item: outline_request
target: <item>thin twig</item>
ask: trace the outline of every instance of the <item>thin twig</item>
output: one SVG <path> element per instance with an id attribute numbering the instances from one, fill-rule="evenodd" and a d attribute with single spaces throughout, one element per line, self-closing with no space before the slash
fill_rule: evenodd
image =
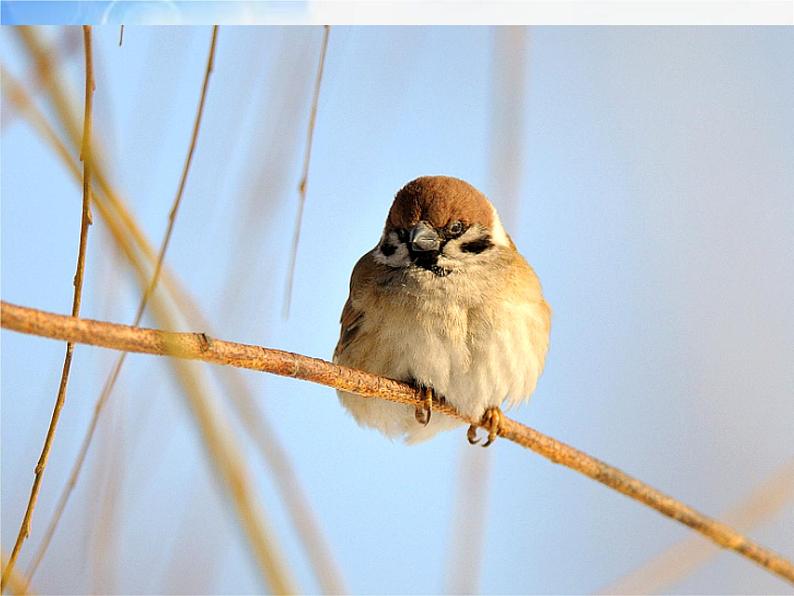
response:
<path id="1" fill-rule="evenodd" d="M 151 295 L 157 286 L 165 257 L 172 235 L 178 211 L 183 195 L 196 146 L 203 115 L 210 78 L 213 69 L 217 42 L 218 25 L 213 28 L 199 101 L 194 121 L 190 142 L 176 193 L 168 217 L 168 225 L 163 237 L 152 276 L 140 300 L 132 326 L 137 326 L 142 318 Z M 55 511 L 35 557 L 28 571 L 27 577 L 32 578 L 48 548 L 73 490 L 76 485 L 95 432 L 99 418 L 111 394 L 127 356 L 125 352 L 120 354 L 106 380 L 101 393 L 95 404 L 93 414 L 68 480 L 59 498 Z"/>
<path id="2" fill-rule="evenodd" d="M 83 162 L 83 173 L 81 222 L 76 270 L 73 282 L 74 287 L 72 309 L 72 316 L 77 317 L 80 312 L 89 226 L 91 222 L 91 164 L 92 160 L 91 141 L 93 99 L 94 87 L 91 26 L 83 26 L 85 57 L 85 97 L 83 135 L 80 155 Z M 58 391 L 53 412 L 40 457 L 35 469 L 35 475 L 29 499 L 17 538 L 2 576 L 2 589 L 13 570 L 23 544 L 30 533 L 32 516 L 35 508 L 54 439 L 61 412 L 65 402 L 66 394 L 74 348 L 74 342 L 68 342 Z"/>
<path id="3" fill-rule="evenodd" d="M 296 591 L 275 543 L 270 539 L 270 531 L 254 496 L 247 471 L 239 454 L 234 437 L 224 433 L 218 413 L 212 410 L 205 387 L 208 381 L 197 382 L 194 371 L 175 361 L 174 371 L 197 421 L 215 471 L 222 480 L 235 504 L 241 526 L 245 532 L 263 578 L 272 591 L 282 593 Z M 144 289 L 149 280 L 140 253 L 150 262 L 155 261 L 155 251 L 135 220 L 102 171 L 98 168 L 95 172 L 100 191 L 97 206 L 126 257 L 136 266 L 134 270 Z M 58 78 L 53 76 L 46 49 L 32 28 L 20 27 L 15 30 L 33 58 L 58 116 L 72 142 L 79 137 L 68 97 Z M 174 311 L 154 294 L 152 306 L 155 316 L 162 326 L 171 327 L 176 319 Z M 163 283 L 168 285 L 177 296 L 187 295 L 172 275 L 168 275 L 165 266 L 162 273 Z M 61 153 L 62 144 L 56 135 L 47 132 L 47 137 Z M 48 131 L 42 119 L 35 118 L 38 128 Z M 27 113 L 36 113 L 35 107 L 29 107 Z M 69 157 L 61 155 L 69 165 Z"/>
<path id="4" fill-rule="evenodd" d="M 12 594 L 19 595 L 30 595 L 33 593 L 29 590 L 27 581 L 16 571 L 12 569 L 10 570 L 7 582 L 7 588 Z M 7 558 L 4 553 L 0 556 L 2 569 L 4 574 L 7 564 Z"/>
<path id="5" fill-rule="evenodd" d="M 71 108 L 71 103 L 59 78 L 54 76 L 49 52 L 32 27 L 20 26 L 13 29 L 37 66 L 38 80 L 47 93 L 60 122 L 73 144 L 80 145 L 80 128 Z M 121 231 L 126 236 L 130 235 L 137 249 L 132 252 L 124 251 L 129 258 L 139 250 L 148 262 L 155 263 L 156 253 L 154 246 L 149 240 L 121 197 L 105 174 L 101 163 L 95 160 L 92 176 L 96 181 L 100 191 L 95 197 L 95 203 L 107 222 L 116 224 L 113 238 L 118 238 L 115 231 Z M 24 90 L 21 85 L 15 84 L 11 97 L 25 115 L 29 117 L 74 175 L 80 176 L 66 147 Z M 185 298 L 188 294 L 165 265 L 161 274 L 163 284 L 180 297 Z M 12 78 L 4 67 L 2 71 L 4 89 Z M 95 141 L 94 146 L 94 156 L 101 154 Z"/>
<path id="6" fill-rule="evenodd" d="M 40 83 L 48 94 L 54 110 L 73 145 L 80 146 L 80 126 L 74 115 L 69 97 L 59 78 L 54 75 L 49 53 L 46 47 L 41 41 L 34 28 L 26 26 L 13 28 L 35 63 Z M 115 211 L 146 257 L 154 262 L 155 250 L 116 192 L 103 172 L 100 162 L 95 161 L 92 175 L 107 201 L 107 213 Z M 35 105 L 29 101 L 21 102 L 19 107 L 24 107 L 27 113 L 34 116 L 34 122 L 40 130 L 46 130 L 48 126 Z M 58 153 L 68 165 L 68 152 L 65 156 L 62 151 L 63 144 L 57 135 L 53 133 L 50 126 L 46 136 L 58 149 Z M 94 156 L 101 154 L 95 141 L 94 146 Z M 105 202 L 95 201 L 98 207 L 103 208 Z"/>
<path id="7" fill-rule="evenodd" d="M 101 163 L 93 162 L 92 177 L 99 184 L 99 192 L 92 192 L 92 201 L 113 232 L 114 238 L 118 238 L 118 234 L 123 234 L 126 239 L 125 229 L 148 261 L 154 262 L 154 249 L 122 201 L 102 173 Z M 61 139 L 20 83 L 16 81 L 4 66 L 0 65 L 0 74 L 3 80 L 3 87 L 12 101 L 40 134 L 42 138 L 53 150 L 76 179 L 81 183 L 82 177 L 79 161 Z M 139 253 L 128 244 L 125 254 L 132 264 L 141 272 L 145 269 Z M 174 292 L 185 295 L 184 289 L 175 287 L 175 279 L 165 268 L 163 274 L 164 280 Z M 59 113 L 66 108 L 59 92 L 54 89 L 48 89 L 56 98 L 53 103 L 57 106 Z M 71 138 L 76 132 L 69 118 L 66 127 Z M 98 153 L 96 141 L 93 146 L 94 156 Z M 25 27 L 18 28 L 24 31 Z"/>
<path id="8" fill-rule="evenodd" d="M 120 26 L 119 37 L 118 46 L 121 47 L 123 43 L 124 33 L 124 26 L 122 23 Z"/>
<path id="9" fill-rule="evenodd" d="M 55 314 L 2 302 L 1 309 L 2 327 L 23 333 L 126 351 L 170 356 L 260 371 L 309 381 L 367 397 L 377 397 L 398 403 L 414 406 L 421 402 L 419 391 L 410 385 L 362 371 L 333 364 L 323 360 L 283 351 L 211 338 L 203 333 L 181 333 L 141 328 Z M 646 505 L 702 534 L 720 546 L 730 549 L 755 562 L 762 567 L 794 584 L 794 565 L 779 554 L 757 544 L 730 527 L 703 514 L 598 459 L 505 416 L 498 431 L 499 436 L 532 450 L 555 463 L 562 464 Z M 449 404 L 434 406 L 437 411 L 470 424 L 480 425 L 480 421 L 462 415 Z"/>
<path id="10" fill-rule="evenodd" d="M 299 486 L 285 450 L 277 444 L 275 435 L 266 431 L 261 413 L 256 409 L 242 406 L 253 399 L 249 391 L 239 391 L 243 384 L 233 383 L 228 378 L 237 379 L 236 375 L 222 375 L 221 379 L 248 432 L 252 435 L 269 465 L 284 503 L 315 569 L 316 576 L 325 593 L 345 593 L 344 584 L 326 542 L 320 533 L 319 526 L 306 498 Z M 101 190 L 95 195 L 95 203 L 115 239 L 132 266 L 142 287 L 146 288 L 145 269 L 141 256 L 131 243 L 135 243 L 148 262 L 154 260 L 154 250 L 125 204 L 105 177 L 99 165 L 95 163 L 94 176 L 98 181 Z M 22 113 L 27 117 L 64 162 L 75 177 L 80 175 L 71 154 L 22 87 L 3 69 L 4 88 Z M 176 278 L 164 266 L 161 274 L 162 282 L 189 318 L 200 327 L 209 330 L 210 326 Z M 62 118 L 68 117 L 62 96 L 55 86 L 52 90 L 58 111 Z M 31 33 L 23 38 L 33 53 L 40 53 L 35 37 Z M 59 503 L 64 499 L 64 493 L 75 488 L 70 482 L 62 491 Z M 66 129 L 72 130 L 70 118 L 66 120 Z"/>
<path id="11" fill-rule="evenodd" d="M 303 214 L 305 205 L 309 171 L 317 111 L 326 55 L 327 51 L 330 29 L 330 25 L 325 25 L 318 68 L 315 82 L 313 98 L 311 106 L 303 164 L 302 175 L 298 188 L 299 192 L 299 201 L 291 252 L 284 300 L 283 315 L 285 319 L 289 317 L 296 264 Z"/>

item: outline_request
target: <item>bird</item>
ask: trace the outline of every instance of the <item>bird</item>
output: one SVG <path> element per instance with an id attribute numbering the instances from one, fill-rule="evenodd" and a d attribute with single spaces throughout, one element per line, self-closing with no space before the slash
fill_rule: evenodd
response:
<path id="1" fill-rule="evenodd" d="M 439 412 L 431 417 L 433 405 L 446 403 L 471 420 L 478 420 L 489 436 L 482 446 L 493 444 L 503 420 L 501 406 L 511 407 L 530 398 L 544 367 L 549 344 L 551 313 L 535 271 L 520 254 L 489 199 L 472 185 L 456 177 L 434 175 L 415 178 L 396 192 L 377 246 L 362 256 L 353 268 L 347 299 L 342 310 L 340 336 L 332 359 L 336 363 L 412 384 L 423 398 L 416 407 L 337 391 L 340 401 L 359 425 L 374 428 L 389 437 L 416 444 L 462 424 L 457 419 Z M 470 443 L 477 444 L 477 425 L 471 424 L 466 435 Z"/>

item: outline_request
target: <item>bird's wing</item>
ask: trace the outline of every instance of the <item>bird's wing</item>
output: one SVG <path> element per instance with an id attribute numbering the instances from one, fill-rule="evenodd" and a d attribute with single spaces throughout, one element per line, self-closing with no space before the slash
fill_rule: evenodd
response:
<path id="1" fill-rule="evenodd" d="M 339 356 L 348 346 L 356 336 L 364 317 L 363 311 L 358 310 L 353 307 L 351 298 L 349 296 L 342 311 L 340 337 L 334 352 L 335 361 Z"/>
<path id="2" fill-rule="evenodd" d="M 356 307 L 359 296 L 368 290 L 373 275 L 378 267 L 370 251 L 363 256 L 356 264 L 351 275 L 350 292 L 342 311 L 340 337 L 334 352 L 335 361 L 343 351 L 347 348 L 357 335 L 364 320 L 364 311 Z"/>

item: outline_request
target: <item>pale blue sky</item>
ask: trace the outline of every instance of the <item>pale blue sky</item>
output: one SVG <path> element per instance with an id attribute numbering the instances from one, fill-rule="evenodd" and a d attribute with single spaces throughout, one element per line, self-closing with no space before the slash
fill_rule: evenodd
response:
<path id="1" fill-rule="evenodd" d="M 724 512 L 794 456 L 791 434 L 794 345 L 794 200 L 794 82 L 791 31 L 780 28 L 533 28 L 526 31 L 524 62 L 506 50 L 507 31 L 488 28 L 332 28 L 319 111 L 291 318 L 280 317 L 310 98 L 323 29 L 222 27 L 201 137 L 168 258 L 221 337 L 330 358 L 351 269 L 357 258 L 376 243 L 393 194 L 404 182 L 423 174 L 454 174 L 475 184 L 512 215 L 504 224 L 536 269 L 554 311 L 551 351 L 534 399 L 510 415 L 615 465 L 715 516 Z M 130 356 L 82 478 L 34 587 L 46 592 L 253 592 L 262 588 L 232 510 L 215 482 L 178 386 L 161 359 Z M 462 455 L 469 450 L 463 428 L 410 448 L 357 427 L 327 388 L 249 372 L 243 374 L 292 461 L 352 592 L 424 593 L 444 590 Z M 598 590 L 690 532 L 634 502 L 503 440 L 490 448 L 486 535 L 480 589 L 487 593 L 580 593 Z M 126 27 L 123 47 L 117 47 L 118 28 L 95 28 L 97 66 L 96 127 L 115 181 L 151 239 L 158 244 L 185 156 L 211 29 Z M 31 128 L 4 103 L 2 145 L 2 298 L 61 313 L 70 309 L 81 190 Z M 63 344 L 2 332 L 2 542 L 7 552 L 17 531 L 60 375 Z M 78 346 L 66 406 L 22 567 L 35 549 L 72 461 L 114 353 Z M 83 315 L 129 323 L 138 296 L 100 218 L 91 230 Z M 723 553 L 667 591 L 786 593 L 787 586 L 732 553 Z M 303 591 L 318 589 L 255 446 L 240 432 L 253 480 Z M 113 562 L 104 568 L 85 554 L 101 544 L 93 528 L 109 502 L 107 478 L 113 465 L 122 472 L 114 541 L 103 544 Z M 760 542 L 794 557 L 794 504 L 749 533 Z M 515 129 L 499 127 L 492 84 L 495 80 L 522 81 L 513 91 L 524 114 Z M 491 161 L 508 136 L 521 140 L 509 167 L 517 173 L 516 197 L 500 196 Z M 18 75 L 28 71 L 12 30 L 4 27 L 0 41 L 5 66 Z M 79 106 L 82 95 L 82 50 L 78 37 L 64 70 Z M 197 568 L 177 581 L 168 569 Z M 227 403 L 216 383 L 218 403 Z"/>

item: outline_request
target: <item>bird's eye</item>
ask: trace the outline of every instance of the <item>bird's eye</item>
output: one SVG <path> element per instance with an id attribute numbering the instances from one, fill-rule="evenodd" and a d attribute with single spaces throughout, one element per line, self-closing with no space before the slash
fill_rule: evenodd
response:
<path id="1" fill-rule="evenodd" d="M 460 221 L 454 221 L 447 226 L 447 231 L 450 236 L 456 237 L 463 233 L 464 229 L 464 224 Z"/>

